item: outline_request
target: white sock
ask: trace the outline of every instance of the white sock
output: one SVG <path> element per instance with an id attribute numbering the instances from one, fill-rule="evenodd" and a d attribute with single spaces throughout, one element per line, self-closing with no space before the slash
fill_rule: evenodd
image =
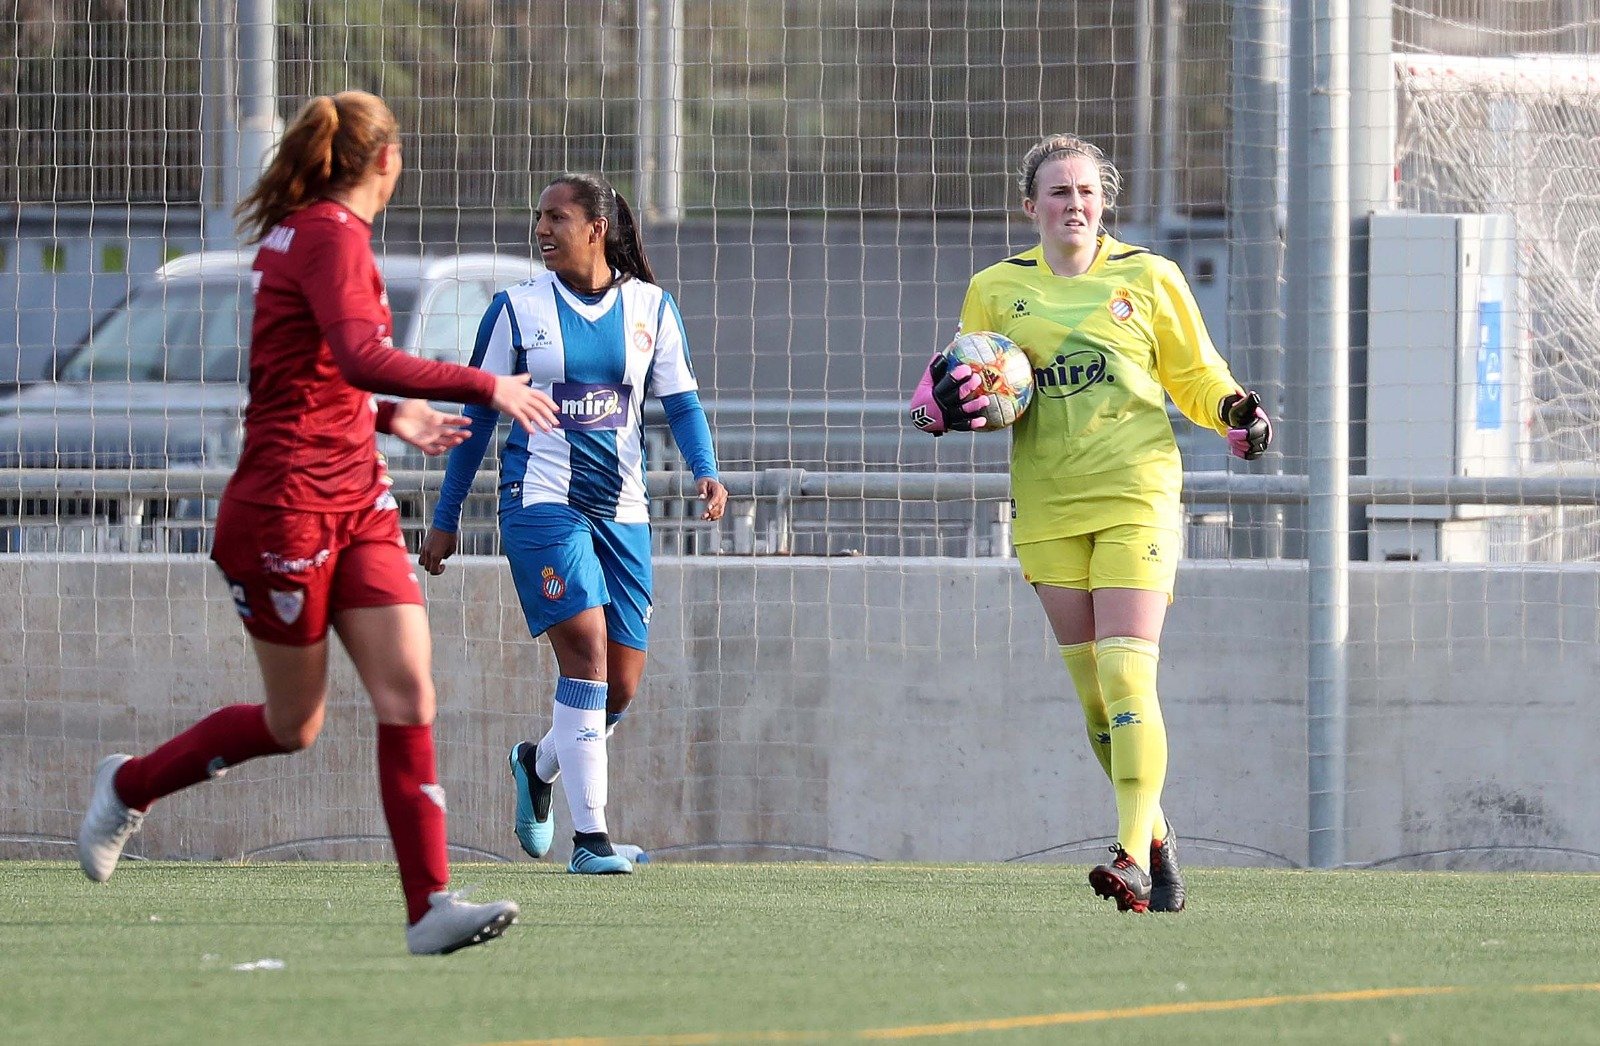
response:
<path id="1" fill-rule="evenodd" d="M 563 676 L 558 679 L 551 730 L 574 832 L 583 833 L 607 833 L 604 810 L 608 785 L 608 761 L 605 734 L 605 706 L 607 686 L 604 682 L 571 679 Z"/>
<path id="2" fill-rule="evenodd" d="M 539 778 L 546 783 L 553 783 L 560 774 L 560 767 L 556 750 L 554 732 L 553 728 L 545 733 L 538 742 L 536 748 L 535 771 Z"/>

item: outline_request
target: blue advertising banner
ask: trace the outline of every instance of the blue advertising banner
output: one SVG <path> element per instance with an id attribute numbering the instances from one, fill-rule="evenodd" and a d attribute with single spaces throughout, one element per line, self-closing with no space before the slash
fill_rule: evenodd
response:
<path id="1" fill-rule="evenodd" d="M 1476 428 L 1480 430 L 1498 430 L 1502 424 L 1503 377 L 1504 359 L 1502 340 L 1502 302 L 1484 300 L 1479 303 L 1478 318 L 1479 340 L 1476 371 Z"/>

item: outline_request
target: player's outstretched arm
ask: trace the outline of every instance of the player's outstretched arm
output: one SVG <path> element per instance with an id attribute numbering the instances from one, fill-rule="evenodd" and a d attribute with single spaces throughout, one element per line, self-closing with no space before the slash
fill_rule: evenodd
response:
<path id="1" fill-rule="evenodd" d="M 551 431 L 557 427 L 557 403 L 546 393 L 529 385 L 529 375 L 525 374 L 495 376 L 494 395 L 489 405 L 495 410 L 509 415 L 530 433 Z"/>
<path id="2" fill-rule="evenodd" d="M 470 419 L 463 415 L 449 414 L 434 408 L 423 399 L 407 399 L 395 403 L 388 417 L 386 431 L 430 456 L 440 455 L 465 441 L 470 434 Z"/>
<path id="3" fill-rule="evenodd" d="M 988 422 L 980 415 L 989 402 L 986 394 L 973 395 L 981 386 L 983 379 L 964 362 L 951 369 L 943 352 L 935 354 L 920 380 L 909 405 L 912 421 L 918 428 L 937 437 L 947 431 L 967 431 L 983 428 Z"/>
<path id="4" fill-rule="evenodd" d="M 1227 437 L 1231 454 L 1245 460 L 1258 460 L 1272 443 L 1273 429 L 1258 394 L 1251 391 L 1233 393 L 1223 398 L 1219 407 L 1219 416 L 1228 429 Z"/>

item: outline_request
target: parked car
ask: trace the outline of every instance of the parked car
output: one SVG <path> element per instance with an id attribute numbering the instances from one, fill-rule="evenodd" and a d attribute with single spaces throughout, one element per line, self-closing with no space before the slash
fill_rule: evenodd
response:
<path id="1" fill-rule="evenodd" d="M 172 260 L 97 323 L 82 343 L 59 363 L 52 380 L 30 385 L 0 401 L 0 467 L 85 468 L 168 468 L 229 467 L 236 462 L 241 446 L 253 301 L 250 289 L 251 251 L 201 252 Z M 485 253 L 442 256 L 383 256 L 379 258 L 401 347 L 428 358 L 467 362 L 479 322 L 494 293 L 541 270 L 534 258 Z M 387 441 L 386 450 L 399 450 L 399 441 Z"/>

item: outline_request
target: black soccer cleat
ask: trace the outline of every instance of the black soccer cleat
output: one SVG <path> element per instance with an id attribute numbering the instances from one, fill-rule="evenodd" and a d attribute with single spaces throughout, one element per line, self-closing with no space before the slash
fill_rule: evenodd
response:
<path id="1" fill-rule="evenodd" d="M 1089 873 L 1089 883 L 1099 897 L 1115 899 L 1119 911 L 1145 912 L 1149 909 L 1151 897 L 1151 878 L 1118 844 L 1109 848 L 1116 857 L 1111 864 L 1098 866 Z"/>
<path id="2" fill-rule="evenodd" d="M 1159 843 L 1152 841 L 1150 852 L 1150 868 L 1151 890 L 1149 910 L 1153 912 L 1178 912 L 1184 910 L 1186 899 L 1185 885 L 1177 859 L 1176 837 L 1169 822 L 1166 826 L 1166 837 Z"/>

